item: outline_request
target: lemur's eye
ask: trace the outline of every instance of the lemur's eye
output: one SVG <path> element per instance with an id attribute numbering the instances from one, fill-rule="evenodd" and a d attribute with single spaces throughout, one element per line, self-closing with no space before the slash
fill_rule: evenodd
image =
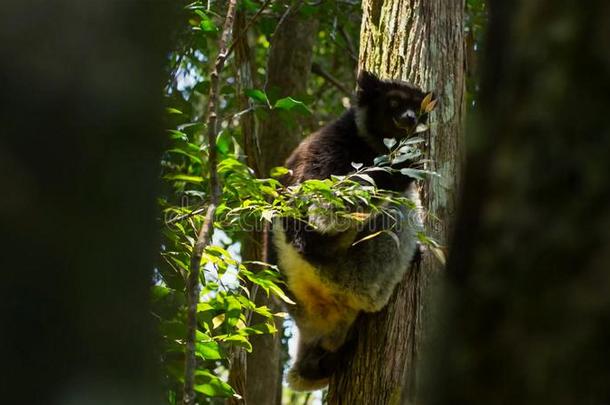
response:
<path id="1" fill-rule="evenodd" d="M 390 98 L 389 104 L 390 108 L 394 108 L 393 109 L 398 107 L 400 103 L 399 102 L 396 98 L 392 98 L 391 100 Z"/>

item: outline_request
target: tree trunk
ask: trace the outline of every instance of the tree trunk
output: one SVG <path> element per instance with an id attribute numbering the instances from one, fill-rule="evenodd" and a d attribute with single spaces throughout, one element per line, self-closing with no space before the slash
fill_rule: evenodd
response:
<path id="1" fill-rule="evenodd" d="M 172 16 L 171 2 L 155 2 L 144 6 L 137 2 L 80 1 L 66 0 L 55 2 L 4 2 L 0 16 L 0 42 L 4 45 L 0 76 L 2 91 L 0 165 L 0 234 L 4 236 L 0 266 L 2 273 L 0 315 L 2 322 L 0 337 L 0 397 L 5 404 L 159 404 L 162 400 L 155 349 L 156 333 L 150 313 L 149 294 L 160 239 L 158 218 L 159 164 L 165 140 L 163 118 L 163 90 Z"/>
<path id="2" fill-rule="evenodd" d="M 301 99 L 306 94 L 307 82 L 311 69 L 313 53 L 313 47 L 316 39 L 318 20 L 301 14 L 298 7 L 292 6 L 282 18 L 271 40 L 269 59 L 267 69 L 267 81 L 265 85 L 265 90 L 272 101 L 279 98 L 290 96 L 296 99 Z M 271 167 L 283 165 L 285 160 L 302 139 L 302 134 L 299 126 L 292 126 L 280 116 L 285 113 L 274 109 L 268 116 L 261 119 L 259 134 L 259 140 L 260 154 L 258 158 L 258 168 L 261 175 L 268 176 Z"/>
<path id="3" fill-rule="evenodd" d="M 289 8 L 280 21 L 271 41 L 265 89 L 272 101 L 278 98 L 289 96 L 299 99 L 305 94 L 307 81 L 310 72 L 313 53 L 313 47 L 318 24 L 317 20 L 303 17 L 299 11 L 299 6 Z M 239 355 L 235 356 L 243 375 L 239 377 L 239 370 L 232 368 L 233 383 L 245 387 L 244 397 L 247 404 L 254 405 L 281 405 L 282 373 L 281 350 L 280 340 L 283 326 L 281 319 L 276 318 L 276 326 L 279 332 L 274 335 L 254 335 L 249 338 L 254 350 L 246 356 L 245 363 Z M 283 118 L 281 112 L 271 111 L 259 117 L 257 126 L 253 115 L 246 116 L 245 138 L 246 152 L 248 156 L 248 164 L 255 169 L 257 176 L 268 177 L 271 168 L 283 165 L 285 160 L 302 139 L 300 127 L 291 126 Z M 268 243 L 263 232 L 252 232 L 244 240 L 243 254 L 244 260 L 267 260 L 266 252 Z M 242 53 L 240 58 L 242 84 L 243 88 L 254 87 L 246 60 L 247 56 Z M 268 298 L 260 289 L 256 295 L 256 305 L 266 305 L 276 312 L 280 310 L 280 306 L 274 298 Z M 261 318 L 254 313 L 252 323 L 260 322 Z M 249 52 L 245 49 L 237 49 L 238 52 Z"/>
<path id="4" fill-rule="evenodd" d="M 610 89 L 609 3 L 603 0 L 582 2 L 524 1 L 492 1 L 477 129 L 472 134 L 460 213 L 448 267 L 450 298 L 446 304 L 446 329 L 441 331 L 445 336 L 437 366 L 431 373 L 429 404 L 497 404 L 504 403 L 601 404 L 610 402 L 610 328 L 610 215 L 608 203 L 610 199 L 610 122 L 608 118 L 608 93 Z"/>
<path id="5" fill-rule="evenodd" d="M 439 173 L 443 177 L 427 181 L 423 187 L 424 204 L 427 211 L 427 232 L 442 244 L 446 242 L 455 208 L 455 192 L 460 174 L 460 151 L 462 147 L 462 123 L 465 109 L 464 88 L 463 2 L 456 0 L 364 0 L 363 5 L 363 18 L 361 34 L 360 68 L 377 73 L 380 77 L 407 80 L 428 91 L 434 91 L 440 103 L 431 118 L 431 129 L 427 145 L 427 153 L 431 163 L 429 168 Z M 354 328 L 357 341 L 355 353 L 331 380 L 329 391 L 329 404 L 398 404 L 403 396 L 403 402 L 415 402 L 418 361 L 423 332 L 422 324 L 428 309 L 424 305 L 431 275 L 442 266 L 427 251 L 421 264 L 411 266 L 387 307 L 377 314 L 362 315 Z M 401 394 L 403 385 L 406 385 L 405 393 Z"/>

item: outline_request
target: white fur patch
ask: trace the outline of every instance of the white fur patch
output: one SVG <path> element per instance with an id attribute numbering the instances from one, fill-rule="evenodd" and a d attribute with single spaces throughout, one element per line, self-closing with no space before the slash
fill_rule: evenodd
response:
<path id="1" fill-rule="evenodd" d="M 364 140 L 375 150 L 381 155 L 387 153 L 387 151 L 379 139 L 369 133 L 367 129 L 366 117 L 367 115 L 367 107 L 355 107 L 355 121 L 357 129 L 357 133 L 360 138 Z"/>
<path id="2" fill-rule="evenodd" d="M 367 139 L 369 136 L 368 132 L 366 128 L 366 119 L 367 107 L 355 107 L 355 121 L 359 136 L 365 139 Z"/>

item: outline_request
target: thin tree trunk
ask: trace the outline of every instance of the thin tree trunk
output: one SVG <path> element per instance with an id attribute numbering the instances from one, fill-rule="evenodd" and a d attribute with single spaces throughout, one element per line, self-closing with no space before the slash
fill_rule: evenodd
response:
<path id="1" fill-rule="evenodd" d="M 314 42 L 318 24 L 316 20 L 303 18 L 298 7 L 290 7 L 281 19 L 271 40 L 270 55 L 267 68 L 267 81 L 265 88 L 271 99 L 289 96 L 298 99 L 305 94 L 307 79 L 310 73 Z M 240 393 L 249 405 L 280 405 L 282 384 L 281 341 L 282 321 L 278 318 L 275 323 L 279 332 L 274 335 L 253 335 L 250 339 L 253 348 L 244 361 L 243 354 L 237 354 L 231 372 L 233 383 L 244 387 L 244 391 Z M 272 111 L 256 119 L 254 114 L 250 114 L 244 118 L 244 141 L 249 165 L 254 168 L 258 176 L 267 177 L 271 168 L 283 165 L 284 161 L 302 138 L 299 126 L 289 126 L 282 118 L 280 113 Z M 245 238 L 242 253 L 245 260 L 267 260 L 266 252 L 268 244 L 264 232 L 252 232 Z M 235 46 L 240 62 L 240 85 L 245 89 L 255 87 L 252 78 L 252 69 L 249 65 L 247 43 L 242 43 Z M 280 306 L 275 299 L 269 298 L 259 290 L 255 298 L 256 305 L 266 305 L 275 311 L 280 311 Z M 259 315 L 253 314 L 251 323 L 256 323 L 262 321 Z"/>
<path id="2" fill-rule="evenodd" d="M 314 42 L 318 24 L 316 20 L 303 18 L 297 7 L 291 7 L 281 20 L 271 40 L 270 54 L 267 69 L 267 82 L 264 89 L 271 98 L 290 96 L 298 99 L 305 94 L 307 81 L 310 71 Z M 254 335 L 251 339 L 253 350 L 248 356 L 247 384 L 247 394 L 251 405 L 263 404 L 281 405 L 282 376 L 280 335 L 282 330 L 282 322 L 278 319 L 276 323 L 279 332 L 273 336 L 267 335 Z M 281 118 L 280 114 L 274 111 L 260 119 L 260 125 L 257 132 L 260 153 L 257 157 L 258 174 L 267 177 L 272 167 L 281 165 L 302 138 L 299 127 L 290 127 Z M 257 305 L 265 304 L 275 310 L 281 310 L 276 300 L 267 298 L 263 293 L 257 295 Z M 268 241 L 263 239 L 262 248 L 268 250 Z M 260 257 L 267 257 L 266 252 Z M 254 323 L 257 315 L 252 318 Z"/>
<path id="3" fill-rule="evenodd" d="M 439 173 L 443 177 L 427 181 L 423 186 L 424 205 L 428 213 L 427 232 L 442 244 L 446 243 L 455 209 L 455 192 L 460 174 L 460 151 L 462 147 L 462 124 L 464 113 L 464 89 L 463 0 L 364 0 L 363 5 L 363 16 L 359 68 L 372 71 L 384 78 L 407 80 L 428 91 L 434 91 L 440 103 L 431 118 L 431 129 L 427 146 L 427 154 L 431 161 L 429 168 Z M 415 401 L 418 361 L 423 332 L 422 325 L 428 309 L 424 306 L 431 275 L 442 266 L 428 251 L 421 264 L 411 266 L 387 307 L 379 313 L 361 316 L 354 328 L 357 343 L 355 353 L 331 380 L 329 391 L 329 404 L 391 404 Z"/>
<path id="4" fill-rule="evenodd" d="M 581 2 L 523 1 L 492 2 L 477 129 L 472 132 L 473 147 L 469 150 L 463 199 L 448 267 L 450 300 L 446 303 L 447 314 L 444 344 L 429 384 L 432 404 L 498 404 L 502 403 L 601 404 L 610 402 L 610 271 L 610 157 L 610 123 L 608 119 L 608 95 L 610 90 L 609 5 L 608 1 Z"/>
<path id="5" fill-rule="evenodd" d="M 270 53 L 267 69 L 267 81 L 264 89 L 272 100 L 288 96 L 300 99 L 306 95 L 307 81 L 310 74 L 313 54 L 313 47 L 316 39 L 318 20 L 301 14 L 298 6 L 292 6 L 282 18 L 271 40 Z M 258 161 L 259 173 L 264 176 L 268 176 L 270 169 L 275 166 L 283 165 L 285 160 L 302 139 L 302 134 L 299 126 L 290 126 L 288 122 L 280 116 L 285 113 L 274 110 L 260 122 L 258 145 L 261 152 Z"/>
<path id="6" fill-rule="evenodd" d="M 237 11 L 234 29 L 238 36 L 234 43 L 234 52 L 237 71 L 237 102 L 239 111 L 246 111 L 251 108 L 251 102 L 245 94 L 245 90 L 255 88 L 253 80 L 253 71 L 251 50 L 248 41 L 247 24 L 244 11 Z M 231 397 L 225 402 L 229 405 L 248 404 L 248 399 L 246 386 L 247 366 L 247 357 L 244 349 L 237 347 L 232 350 L 229 378 L 229 384 L 241 398 Z M 243 136 L 247 162 L 250 167 L 255 167 L 257 154 L 253 140 L 255 139 L 255 122 L 253 112 L 243 114 L 240 118 L 239 123 Z M 241 252 L 242 260 L 262 260 L 260 255 L 261 249 L 257 246 L 260 238 L 254 231 L 250 234 L 246 233 L 242 238 L 242 247 Z M 245 288 L 251 290 L 253 286 L 249 285 Z"/>

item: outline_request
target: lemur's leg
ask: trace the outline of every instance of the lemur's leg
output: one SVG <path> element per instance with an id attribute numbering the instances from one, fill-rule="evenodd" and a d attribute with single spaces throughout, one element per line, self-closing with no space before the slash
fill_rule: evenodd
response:
<path id="1" fill-rule="evenodd" d="M 313 334 L 310 331 L 300 328 L 297 357 L 294 364 L 288 374 L 288 381 L 291 387 L 296 390 L 313 390 L 321 388 L 328 384 L 328 379 L 335 371 L 340 362 L 339 360 L 345 351 L 344 348 L 351 327 L 357 315 L 357 311 L 352 311 L 348 317 L 337 324 L 335 329 L 325 335 L 312 339 Z"/>

